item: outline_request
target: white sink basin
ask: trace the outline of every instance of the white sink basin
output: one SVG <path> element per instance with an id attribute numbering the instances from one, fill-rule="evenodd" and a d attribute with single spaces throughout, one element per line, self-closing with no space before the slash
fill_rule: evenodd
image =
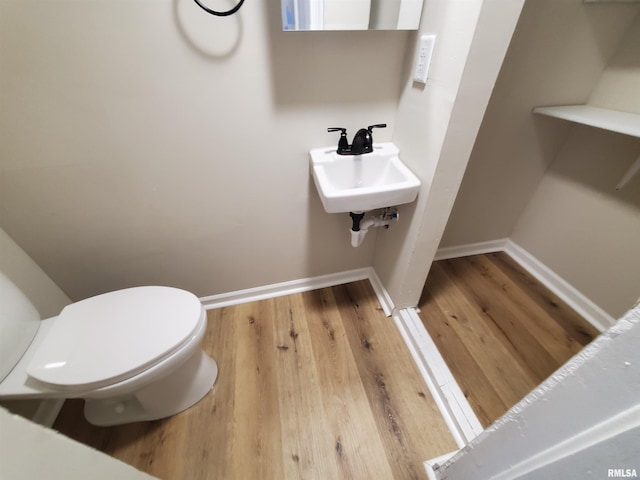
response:
<path id="1" fill-rule="evenodd" d="M 374 152 L 361 155 L 337 155 L 335 146 L 316 149 L 310 151 L 312 175 L 324 208 L 328 213 L 361 212 L 413 202 L 420 188 L 420 180 L 399 160 L 399 149 L 392 143 L 374 144 Z"/>

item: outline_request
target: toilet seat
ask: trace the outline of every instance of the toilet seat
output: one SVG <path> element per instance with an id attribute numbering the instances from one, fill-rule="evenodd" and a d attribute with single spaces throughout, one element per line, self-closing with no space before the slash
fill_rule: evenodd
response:
<path id="1" fill-rule="evenodd" d="M 39 381 L 65 390 L 96 389 L 116 383 L 137 375 L 177 351 L 190 341 L 206 319 L 206 314 L 199 300 L 191 293 L 174 287 L 137 287 L 108 293 L 77 302 L 66 307 L 57 318 L 27 367 L 28 375 Z"/>

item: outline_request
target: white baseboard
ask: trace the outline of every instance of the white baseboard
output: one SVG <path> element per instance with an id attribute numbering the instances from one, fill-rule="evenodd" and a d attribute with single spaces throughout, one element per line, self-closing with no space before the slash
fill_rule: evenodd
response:
<path id="1" fill-rule="evenodd" d="M 413 307 L 396 311 L 393 316 L 396 324 L 415 361 L 440 412 L 458 446 L 462 448 L 483 431 L 483 428 L 474 412 L 423 324 L 417 312 Z"/>
<path id="2" fill-rule="evenodd" d="M 508 239 L 499 239 L 499 240 L 452 247 L 444 247 L 436 253 L 435 260 L 441 260 L 479 254 L 491 253 L 499 251 L 504 251 L 529 273 L 549 289 L 601 332 L 604 331 L 615 323 L 615 319 L 603 310 L 583 294 L 527 251 L 516 243 Z"/>
<path id="3" fill-rule="evenodd" d="M 200 300 L 205 309 L 213 309 L 287 295 L 333 286 L 366 279 L 370 282 L 386 315 L 390 316 L 394 307 L 391 298 L 372 267 L 364 268 L 307 278 L 273 284 L 264 286 L 203 297 Z"/>
<path id="4" fill-rule="evenodd" d="M 504 251 L 509 240 L 506 238 L 501 239 L 465 245 L 439 248 L 436 253 L 434 261 L 443 260 L 453 258 Z"/>
<path id="5" fill-rule="evenodd" d="M 601 332 L 605 331 L 617 321 L 597 305 L 531 254 L 513 241 L 508 240 L 504 251 L 510 256 L 534 277 L 549 289 Z"/>
<path id="6" fill-rule="evenodd" d="M 365 279 L 369 280 L 386 315 L 393 316 L 394 321 L 412 355 L 425 382 L 458 446 L 462 448 L 484 430 L 423 325 L 414 308 L 395 310 L 393 302 L 373 268 L 369 267 L 355 270 L 279 283 L 265 286 L 205 297 L 200 299 L 206 309 L 213 309 L 323 288 Z"/>
<path id="7" fill-rule="evenodd" d="M 377 275 L 374 269 L 370 266 L 370 272 L 369 280 L 375 292 L 379 302 L 386 316 L 390 318 L 395 307 L 392 299 L 388 292 Z"/>

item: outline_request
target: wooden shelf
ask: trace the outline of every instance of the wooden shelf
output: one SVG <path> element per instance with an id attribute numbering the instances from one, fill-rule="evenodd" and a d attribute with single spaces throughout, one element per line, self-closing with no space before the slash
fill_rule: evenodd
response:
<path id="1" fill-rule="evenodd" d="M 640 114 L 624 112 L 585 105 L 568 105 L 566 106 L 555 106 L 537 107 L 532 111 L 535 113 L 562 119 L 628 135 L 640 138 Z"/>
<path id="2" fill-rule="evenodd" d="M 533 109 L 533 113 L 544 115 L 574 122 L 635 137 L 640 139 L 640 114 L 619 111 L 585 105 L 568 105 L 564 106 L 553 106 L 537 107 Z M 633 176 L 640 171 L 640 156 L 631 166 L 627 171 L 615 189 L 619 190 L 624 187 Z"/>

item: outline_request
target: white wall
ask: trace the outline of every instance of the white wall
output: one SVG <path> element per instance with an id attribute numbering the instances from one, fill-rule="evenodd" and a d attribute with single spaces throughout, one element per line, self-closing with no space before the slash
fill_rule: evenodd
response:
<path id="1" fill-rule="evenodd" d="M 4 231 L 0 228 L 0 272 L 4 273 L 29 299 L 37 309 L 42 319 L 48 318 L 56 315 L 67 305 L 72 302 L 66 295 L 47 275 Z"/>
<path id="2" fill-rule="evenodd" d="M 374 265 L 398 307 L 415 305 L 447 219 L 488 98 L 523 0 L 430 0 L 425 3 L 421 32 L 438 34 L 429 83 L 424 89 L 410 81 L 417 35 L 404 32 L 281 32 L 279 11 L 261 3 L 247 4 L 238 16 L 222 19 L 206 16 L 188 0 L 149 2 L 145 0 L 79 2 L 31 0 L 23 2 L 0 2 L 0 212 L 1 225 L 73 299 L 137 284 L 167 284 L 188 289 L 201 296 Z M 326 134 L 327 125 L 350 128 L 386 121 L 390 128 L 376 132 L 376 141 L 396 140 L 404 158 L 425 184 L 416 203 L 401 208 L 401 221 L 387 232 L 370 234 L 358 250 L 350 247 L 347 216 L 324 213 L 308 173 L 307 149 L 337 142 L 337 136 Z"/>
<path id="3" fill-rule="evenodd" d="M 372 262 L 375 235 L 371 235 L 358 250 L 350 247 L 348 215 L 326 215 L 310 182 L 307 150 L 337 143 L 338 136 L 326 132 L 327 126 L 347 126 L 351 137 L 359 127 L 385 121 L 390 127 L 376 133 L 376 141 L 390 141 L 394 133 L 396 109 L 404 77 L 403 63 L 408 32 L 281 32 L 280 11 L 269 2 L 247 2 L 238 15 L 221 19 L 200 11 L 191 0 L 63 1 L 27 0 L 18 2 L 1 0 L 0 9 L 0 226 L 34 259 L 73 300 L 136 284 L 167 284 L 188 289 L 201 296 L 369 266 Z"/>
<path id="4" fill-rule="evenodd" d="M 633 178 L 622 191 L 616 191 L 615 187 L 627 169 L 640 155 L 640 139 L 579 125 L 574 125 L 516 225 L 511 238 L 534 255 L 615 318 L 624 313 L 640 297 L 640 177 Z M 632 112 L 640 113 L 640 13 L 623 38 L 617 51 L 601 75 L 588 100 L 591 105 Z"/>
<path id="5" fill-rule="evenodd" d="M 394 141 L 400 148 L 400 156 L 422 180 L 423 184 L 416 203 L 400 207 L 400 224 L 378 234 L 374 263 L 374 267 L 399 308 L 409 307 L 417 304 L 431 263 L 443 232 L 457 192 L 490 95 L 523 3 L 519 0 L 490 0 L 480 1 L 458 0 L 432 0 L 425 2 L 419 35 L 429 33 L 437 35 L 429 76 L 426 88 L 412 82 L 412 76 L 408 73 L 398 112 Z"/>
<path id="6" fill-rule="evenodd" d="M 590 105 L 617 110 L 633 112 L 640 112 L 640 95 L 635 94 L 640 88 L 640 10 L 636 15 L 635 20 L 622 39 L 619 47 L 601 75 L 588 100 Z"/>
<path id="7" fill-rule="evenodd" d="M 637 93 L 640 87 L 640 6 L 632 4 L 583 4 L 581 0 L 541 0 L 527 2 L 489 105 L 464 179 L 441 243 L 441 247 L 467 244 L 509 237 L 615 318 L 627 310 L 640 295 L 640 191 L 636 178 L 621 192 L 615 191 L 615 185 L 640 152 L 639 140 L 532 114 L 531 109 L 537 105 L 585 103 L 640 113 Z"/>
<path id="8" fill-rule="evenodd" d="M 371 2 L 370 0 L 352 0 L 348 2 L 329 0 L 325 0 L 324 5 L 324 28 L 339 30 L 366 30 L 369 25 Z"/>
<path id="9" fill-rule="evenodd" d="M 32 480 L 36 479 L 61 480 L 82 480 L 90 478 L 96 480 L 151 480 L 155 478 L 111 457 L 76 442 L 54 431 L 29 422 L 0 408 L 0 475 L 4 478 L 14 480 Z"/>
<path id="10" fill-rule="evenodd" d="M 527 479 L 556 479 L 577 480 L 587 478 L 609 478 L 608 469 L 636 469 L 636 475 L 640 473 L 638 450 L 640 439 L 640 350 L 636 347 L 640 341 L 640 305 L 619 320 L 617 324 L 595 340 L 452 458 L 437 470 L 439 479 L 470 480 L 480 478 L 490 478 L 494 480 Z"/>
<path id="11" fill-rule="evenodd" d="M 536 0 L 527 1 L 498 79 L 469 162 L 468 168 L 442 241 L 442 246 L 462 245 L 508 237 L 568 133 L 571 124 L 564 122 L 552 122 L 531 113 L 533 107 L 543 105 L 582 103 L 587 101 L 608 61 L 614 54 L 639 7 L 631 4 L 583 4 L 581 0 Z"/>
<path id="12" fill-rule="evenodd" d="M 510 238 L 533 255 L 615 319 L 625 312 L 640 296 L 640 181 L 633 179 L 622 192 L 615 191 L 615 186 L 631 163 L 640 154 L 640 140 L 587 127 L 575 126 L 559 152 L 513 230 Z"/>
<path id="13" fill-rule="evenodd" d="M 57 315 L 71 301 L 66 295 L 26 253 L 0 228 L 0 271 L 6 276 L 26 295 L 36 308 L 42 319 Z M 5 400 L 0 403 L 5 407 L 28 418 L 34 418 L 40 422 L 54 422 L 52 415 L 57 414 L 60 406 L 57 401 L 43 402 L 39 400 Z"/>

